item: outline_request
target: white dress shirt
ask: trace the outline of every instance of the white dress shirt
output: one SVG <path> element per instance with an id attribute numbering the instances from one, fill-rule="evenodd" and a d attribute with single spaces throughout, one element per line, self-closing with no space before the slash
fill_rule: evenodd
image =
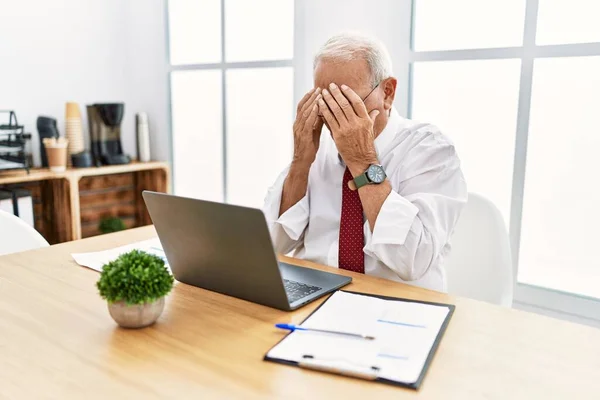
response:
<path id="1" fill-rule="evenodd" d="M 382 205 L 372 233 L 368 221 L 364 220 L 365 256 L 365 274 L 413 284 L 440 291 L 447 291 L 443 259 L 450 250 L 449 240 L 467 198 L 467 191 L 459 160 L 452 142 L 433 125 L 417 123 L 402 117 L 392 108 L 387 126 L 375 140 L 377 154 L 392 186 L 392 190 Z M 307 195 L 280 216 L 279 212 L 283 185 L 290 167 L 283 171 L 268 192 L 263 210 L 267 220 L 276 251 L 285 254 L 295 250 L 295 257 L 338 267 L 338 242 L 342 197 L 341 187 L 345 168 L 331 135 L 324 129 L 316 158 L 310 168 Z"/>

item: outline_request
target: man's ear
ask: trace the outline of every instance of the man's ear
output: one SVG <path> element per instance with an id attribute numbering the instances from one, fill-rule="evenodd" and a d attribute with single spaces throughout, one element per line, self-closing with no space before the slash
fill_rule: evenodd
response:
<path id="1" fill-rule="evenodd" d="M 384 94 L 384 108 L 386 111 L 391 109 L 395 98 L 397 83 L 397 78 L 391 77 L 383 81 L 382 83 Z"/>

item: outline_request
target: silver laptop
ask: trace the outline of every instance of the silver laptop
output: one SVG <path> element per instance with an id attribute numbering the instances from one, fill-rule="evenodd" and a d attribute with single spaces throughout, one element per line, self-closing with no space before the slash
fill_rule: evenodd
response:
<path id="1" fill-rule="evenodd" d="M 261 210 L 144 191 L 143 197 L 174 276 L 180 282 L 283 310 L 294 310 L 351 282 L 349 277 L 278 262 L 273 247 L 264 215 Z"/>

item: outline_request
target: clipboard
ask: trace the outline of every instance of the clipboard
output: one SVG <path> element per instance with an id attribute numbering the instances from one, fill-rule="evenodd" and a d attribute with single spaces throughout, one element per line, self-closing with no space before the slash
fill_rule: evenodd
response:
<path id="1" fill-rule="evenodd" d="M 455 309 L 455 305 L 443 303 L 431 302 L 414 300 L 395 297 L 376 295 L 351 291 L 344 291 L 340 290 L 339 292 L 376 298 L 389 301 L 397 301 L 409 303 L 416 303 L 441 307 L 445 307 L 448 311 L 440 327 L 416 381 L 409 383 L 385 378 L 378 376 L 378 372 L 375 367 L 361 366 L 351 367 L 337 363 L 333 360 L 314 360 L 310 357 L 299 362 L 269 356 L 269 353 L 283 342 L 291 333 L 290 333 L 283 338 L 265 354 L 263 360 L 288 365 L 310 369 L 363 379 L 416 390 L 420 388 L 451 319 Z M 323 307 L 331 298 L 333 294 L 311 313 L 302 323 L 303 324 Z"/>

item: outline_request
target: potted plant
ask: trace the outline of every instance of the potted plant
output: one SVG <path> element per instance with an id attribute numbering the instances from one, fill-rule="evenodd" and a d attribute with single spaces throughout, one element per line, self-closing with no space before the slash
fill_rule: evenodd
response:
<path id="1" fill-rule="evenodd" d="M 103 219 L 102 219 L 98 227 L 99 231 L 103 234 L 111 233 L 121 231 L 126 229 L 125 223 L 121 218 L 117 217 L 108 217 Z"/>
<path id="2" fill-rule="evenodd" d="M 172 290 L 174 279 L 166 267 L 163 259 L 155 255 L 139 250 L 133 250 L 121 255 L 116 259 L 104 265 L 100 278 L 97 283 L 97 287 L 101 296 L 107 300 L 110 315 L 122 328 L 141 328 L 153 324 L 161 314 L 164 308 L 164 298 Z"/>

